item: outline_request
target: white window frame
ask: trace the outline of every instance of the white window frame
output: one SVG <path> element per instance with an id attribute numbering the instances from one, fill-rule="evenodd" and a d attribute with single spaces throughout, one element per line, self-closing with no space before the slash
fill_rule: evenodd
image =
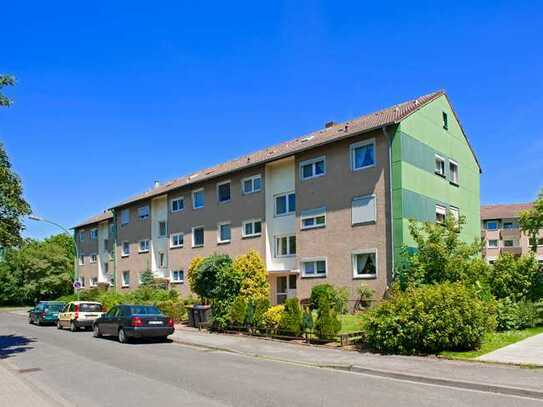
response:
<path id="1" fill-rule="evenodd" d="M 84 254 L 80 254 L 78 259 L 78 263 L 80 266 L 85 265 L 85 256 Z"/>
<path id="2" fill-rule="evenodd" d="M 440 155 L 435 153 L 434 158 L 434 173 L 439 176 L 442 177 L 446 177 L 446 159 Z M 443 172 L 440 171 L 437 167 L 437 163 L 439 160 L 442 165 Z"/>
<path id="3" fill-rule="evenodd" d="M 125 225 L 129 224 L 130 220 L 130 209 L 128 208 L 126 208 L 121 210 L 121 216 L 120 214 L 121 221 L 121 225 Z"/>
<path id="4" fill-rule="evenodd" d="M 121 287 L 124 288 L 130 287 L 130 271 L 129 271 L 126 270 L 121 273 Z M 128 279 L 125 279 L 125 275 L 128 276 Z"/>
<path id="5" fill-rule="evenodd" d="M 376 194 L 368 194 L 370 195 L 359 196 L 353 197 L 351 203 L 351 225 L 353 226 L 360 225 L 364 225 L 375 224 L 377 221 L 377 199 Z M 354 213 L 353 209 L 355 201 L 369 199 L 369 198 L 373 199 L 374 203 L 373 219 L 361 222 L 357 222 L 353 221 Z"/>
<path id="6" fill-rule="evenodd" d="M 379 271 L 378 262 L 378 253 L 376 248 L 372 248 L 368 249 L 362 249 L 353 251 L 351 255 L 353 271 L 353 279 L 376 279 L 378 275 Z M 357 269 L 356 256 L 365 254 L 373 254 L 375 258 L 375 274 L 357 274 Z"/>
<path id="7" fill-rule="evenodd" d="M 256 219 L 251 219 L 243 221 L 242 224 L 242 238 L 248 238 L 257 237 L 262 235 L 262 227 L 263 227 L 262 223 L 262 219 L 258 218 L 254 218 Z M 245 226 L 248 224 L 252 224 L 252 227 L 253 233 L 249 234 L 246 234 L 246 230 Z M 256 234 L 255 229 L 255 224 L 259 222 L 261 226 L 261 232 Z"/>
<path id="8" fill-rule="evenodd" d="M 171 270 L 170 273 L 170 283 L 175 284 L 183 284 L 184 282 L 184 270 Z M 175 272 L 176 274 L 177 272 L 179 276 L 181 272 L 182 276 L 183 274 L 183 278 L 181 279 L 174 279 Z"/>
<path id="9" fill-rule="evenodd" d="M 287 234 L 283 235 L 279 235 L 275 236 L 274 241 L 275 256 L 276 258 L 280 258 L 295 257 L 296 255 L 297 249 L 297 245 L 298 243 L 296 238 L 296 234 Z M 287 254 L 280 254 L 280 242 L 279 244 L 280 239 L 285 239 L 286 237 L 286 242 Z M 291 254 L 290 249 L 290 237 L 294 237 L 296 241 L 296 252 Z"/>
<path id="10" fill-rule="evenodd" d="M 149 205 L 144 205 L 139 207 L 138 208 L 138 217 L 140 220 L 144 220 L 149 218 L 150 216 L 150 209 Z M 143 212 L 143 216 L 142 214 Z"/>
<path id="11" fill-rule="evenodd" d="M 350 158 L 350 167 L 352 171 L 359 171 L 370 168 L 375 167 L 377 162 L 377 152 L 376 147 L 375 138 L 370 138 L 372 139 L 365 140 L 355 143 L 354 143 L 349 146 L 350 152 L 349 154 Z M 370 165 L 359 167 L 355 167 L 356 160 L 355 157 L 355 151 L 357 148 L 366 146 L 368 145 L 373 145 L 374 157 L 374 162 Z"/>
<path id="12" fill-rule="evenodd" d="M 178 232 L 180 233 L 174 233 L 170 234 L 170 248 L 182 248 L 184 245 L 184 233 Z M 174 244 L 174 238 L 177 237 L 179 242 L 179 237 L 181 237 L 183 243 Z"/>
<path id="13" fill-rule="evenodd" d="M 455 185 L 459 185 L 459 165 L 457 161 L 450 159 L 449 160 L 449 172 L 450 182 Z M 456 179 L 453 179 L 453 172 L 451 166 L 455 166 L 456 168 Z"/>
<path id="14" fill-rule="evenodd" d="M 515 239 L 507 239 L 503 240 L 503 247 L 506 248 L 514 248 L 519 246 L 519 242 Z M 512 244 L 513 245 L 509 246 L 505 244 L 507 242 L 512 242 Z"/>
<path id="15" fill-rule="evenodd" d="M 301 277 L 304 278 L 326 278 L 328 275 L 328 266 L 327 257 L 312 257 L 308 258 L 304 258 L 300 260 L 300 269 Z M 306 274 L 305 269 L 305 263 L 312 263 L 310 262 L 315 263 L 315 274 Z M 325 263 L 325 273 L 323 274 L 316 274 L 317 270 L 317 262 L 319 262 L 320 261 L 324 261 Z"/>
<path id="16" fill-rule="evenodd" d="M 130 243 L 127 241 L 123 241 L 121 245 L 121 257 L 128 257 L 130 254 Z M 128 250 L 129 251 L 125 252 L 124 247 L 125 249 L 125 243 L 127 246 Z"/>
<path id="17" fill-rule="evenodd" d="M 95 253 L 91 253 L 89 256 L 89 264 L 93 264 L 97 263 L 97 254 Z"/>
<path id="18" fill-rule="evenodd" d="M 306 214 L 301 210 L 300 223 L 300 230 L 308 230 L 321 228 L 325 228 L 327 222 L 326 207 L 320 207 L 322 208 L 317 208 L 309 210 L 305 210 Z M 304 220 L 308 219 L 314 219 L 314 225 L 304 226 Z M 317 224 L 317 218 L 324 217 L 324 224 Z M 316 213 L 314 214 L 308 214 L 306 213 L 310 211 L 315 211 Z M 317 212 L 316 211 L 321 211 Z"/>
<path id="19" fill-rule="evenodd" d="M 168 260 L 167 253 L 164 251 L 159 251 L 158 254 L 158 267 L 162 269 L 168 267 Z"/>
<path id="20" fill-rule="evenodd" d="M 96 240 L 98 236 L 98 232 L 97 228 L 94 228 L 89 231 L 90 240 Z"/>
<path id="21" fill-rule="evenodd" d="M 438 204 L 436 204 L 435 207 L 435 222 L 438 223 L 442 224 L 444 222 L 438 221 L 438 216 L 436 215 L 443 215 L 443 219 L 445 220 L 447 215 L 447 209 L 445 206 Z"/>
<path id="22" fill-rule="evenodd" d="M 205 189 L 203 188 L 198 188 L 200 189 L 196 189 L 191 192 L 192 198 L 192 207 L 194 210 L 201 209 L 205 207 Z M 203 205 L 201 206 L 196 206 L 195 197 L 197 193 L 198 193 L 201 192 L 203 196 Z"/>
<path id="23" fill-rule="evenodd" d="M 325 176 L 327 171 L 326 156 L 321 156 L 311 159 L 305 160 L 299 163 L 300 181 L 304 181 Z M 322 161 L 324 165 L 324 172 L 321 174 L 315 174 L 316 168 L 316 163 L 320 162 Z M 311 165 L 312 171 L 312 175 L 304 178 L 303 169 L 306 165 Z"/>
<path id="24" fill-rule="evenodd" d="M 459 208 L 454 206 L 450 206 L 449 209 L 449 213 L 450 211 L 451 215 L 455 220 L 457 222 L 459 221 L 460 213 Z"/>
<path id="25" fill-rule="evenodd" d="M 227 181 L 223 181 L 216 184 L 216 188 L 217 202 L 220 204 L 224 204 L 232 201 L 232 185 L 231 180 L 225 180 Z M 227 184 L 229 184 L 230 194 L 230 196 L 228 200 L 221 201 L 220 199 L 219 192 L 219 187 Z"/>
<path id="26" fill-rule="evenodd" d="M 184 209 L 184 196 L 180 196 L 182 197 L 177 197 L 170 200 L 170 213 L 175 213 L 182 212 Z M 173 209 L 174 202 L 182 202 L 182 207 L 183 208 L 179 209 L 179 203 L 178 205 L 178 209 Z"/>
<path id="27" fill-rule="evenodd" d="M 168 235 L 168 228 L 167 221 L 165 220 L 161 220 L 157 222 L 158 226 L 158 232 L 157 234 L 159 238 L 166 238 Z M 160 233 L 160 227 L 161 223 L 164 223 L 165 227 L 164 228 L 165 233 L 163 234 Z"/>
<path id="28" fill-rule="evenodd" d="M 288 191 L 290 192 L 281 193 L 274 195 L 273 200 L 274 198 L 274 216 L 277 217 L 288 216 L 294 214 L 296 210 L 296 208 L 292 209 L 290 206 L 289 200 L 289 196 L 293 194 L 295 197 L 295 201 L 296 199 L 296 195 L 295 191 Z M 283 197 L 284 196 L 286 200 L 286 207 L 287 211 L 285 213 L 279 214 L 277 212 L 277 198 Z"/>
<path id="29" fill-rule="evenodd" d="M 138 243 L 138 253 L 148 253 L 150 249 L 150 240 L 148 239 L 140 239 Z M 146 242 L 146 248 L 142 250 L 142 242 Z"/>
<path id="30" fill-rule="evenodd" d="M 224 222 L 219 222 L 217 225 L 217 243 L 219 244 L 223 244 L 230 243 L 232 239 L 232 232 L 231 223 L 230 221 L 226 221 Z M 221 227 L 228 225 L 230 228 L 230 239 L 222 240 L 221 237 Z"/>
<path id="31" fill-rule="evenodd" d="M 262 177 L 260 173 L 256 175 L 244 178 L 241 181 L 241 191 L 242 195 L 249 195 L 254 193 L 259 192 L 262 190 Z M 248 182 L 246 181 L 251 181 L 251 191 L 247 192 L 246 190 L 245 192 L 245 182 Z M 254 183 L 256 179 L 260 179 L 260 188 L 255 190 Z"/>
<path id="32" fill-rule="evenodd" d="M 497 239 L 488 239 L 487 242 L 487 248 L 491 249 L 495 249 L 499 248 L 499 240 Z M 496 242 L 496 246 L 489 245 L 491 241 L 495 241 Z"/>
<path id="33" fill-rule="evenodd" d="M 205 243 L 205 229 L 203 225 L 198 226 L 192 227 L 191 237 L 192 239 L 192 248 L 197 248 L 204 247 Z M 195 235 L 194 233 L 196 229 L 203 229 L 203 240 L 204 240 L 203 244 L 195 245 Z"/>

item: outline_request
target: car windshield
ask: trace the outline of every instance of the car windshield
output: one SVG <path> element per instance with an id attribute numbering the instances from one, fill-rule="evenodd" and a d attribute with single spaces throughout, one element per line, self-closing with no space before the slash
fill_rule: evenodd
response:
<path id="1" fill-rule="evenodd" d="M 102 311 L 102 307 L 101 304 L 83 303 L 82 302 L 79 306 L 79 311 L 82 312 L 100 312 Z"/>
<path id="2" fill-rule="evenodd" d="M 47 310 L 55 312 L 56 311 L 60 311 L 63 309 L 64 305 L 65 304 L 59 303 L 55 303 L 53 304 L 44 304 L 44 310 Z"/>
<path id="3" fill-rule="evenodd" d="M 161 314 L 161 312 L 157 307 L 153 306 L 130 306 L 129 309 L 129 314 Z"/>

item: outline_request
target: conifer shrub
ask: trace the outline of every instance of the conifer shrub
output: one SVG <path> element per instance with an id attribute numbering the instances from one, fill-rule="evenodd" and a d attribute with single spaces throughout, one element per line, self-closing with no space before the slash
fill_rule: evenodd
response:
<path id="1" fill-rule="evenodd" d="M 298 298 L 290 298 L 285 301 L 284 306 L 284 312 L 281 321 L 280 326 L 280 330 L 286 333 L 290 334 L 294 336 L 299 336 L 302 331 L 302 312 Z"/>

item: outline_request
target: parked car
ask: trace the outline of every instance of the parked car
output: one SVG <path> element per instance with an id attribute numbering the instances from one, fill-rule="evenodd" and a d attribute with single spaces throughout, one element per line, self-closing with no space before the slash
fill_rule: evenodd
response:
<path id="1" fill-rule="evenodd" d="M 52 324 L 56 323 L 58 316 L 59 312 L 63 309 L 65 304 L 63 302 L 51 301 L 41 301 L 32 309 L 28 311 L 29 315 L 28 320 L 30 324 L 36 323 L 37 325 Z"/>
<path id="2" fill-rule="evenodd" d="M 57 329 L 69 328 L 73 333 L 81 328 L 92 328 L 94 321 L 98 318 L 103 315 L 103 309 L 102 304 L 98 302 L 82 301 L 75 301 L 67 304 L 63 310 L 59 314 L 57 325 Z"/>
<path id="3" fill-rule="evenodd" d="M 104 335 L 112 335 L 118 337 L 119 342 L 124 343 L 128 342 L 132 338 L 143 338 L 152 337 L 166 340 L 167 336 L 174 332 L 174 324 L 173 319 L 166 317 L 157 307 L 150 305 L 126 305 L 124 304 L 115 306 L 108 312 L 95 321 L 93 327 L 93 333 L 95 337 L 100 337 Z"/>

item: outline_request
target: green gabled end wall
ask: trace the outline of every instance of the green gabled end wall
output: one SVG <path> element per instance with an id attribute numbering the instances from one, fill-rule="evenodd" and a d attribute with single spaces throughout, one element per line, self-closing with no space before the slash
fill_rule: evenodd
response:
<path id="1" fill-rule="evenodd" d="M 435 204 L 458 207 L 461 214 L 467 219 L 460 237 L 469 242 L 480 238 L 480 169 L 460 126 L 445 95 L 442 95 L 408 117 L 399 124 L 394 134 L 392 144 L 392 193 L 394 252 L 397 257 L 402 245 L 415 246 L 408 229 L 409 218 L 423 221 L 435 219 Z M 452 185 L 448 178 L 448 159 L 456 161 L 459 166 L 459 186 Z M 447 180 L 434 173 L 435 159 L 436 152 L 446 159 Z M 448 130 L 443 129 L 442 112 L 448 113 Z"/>

